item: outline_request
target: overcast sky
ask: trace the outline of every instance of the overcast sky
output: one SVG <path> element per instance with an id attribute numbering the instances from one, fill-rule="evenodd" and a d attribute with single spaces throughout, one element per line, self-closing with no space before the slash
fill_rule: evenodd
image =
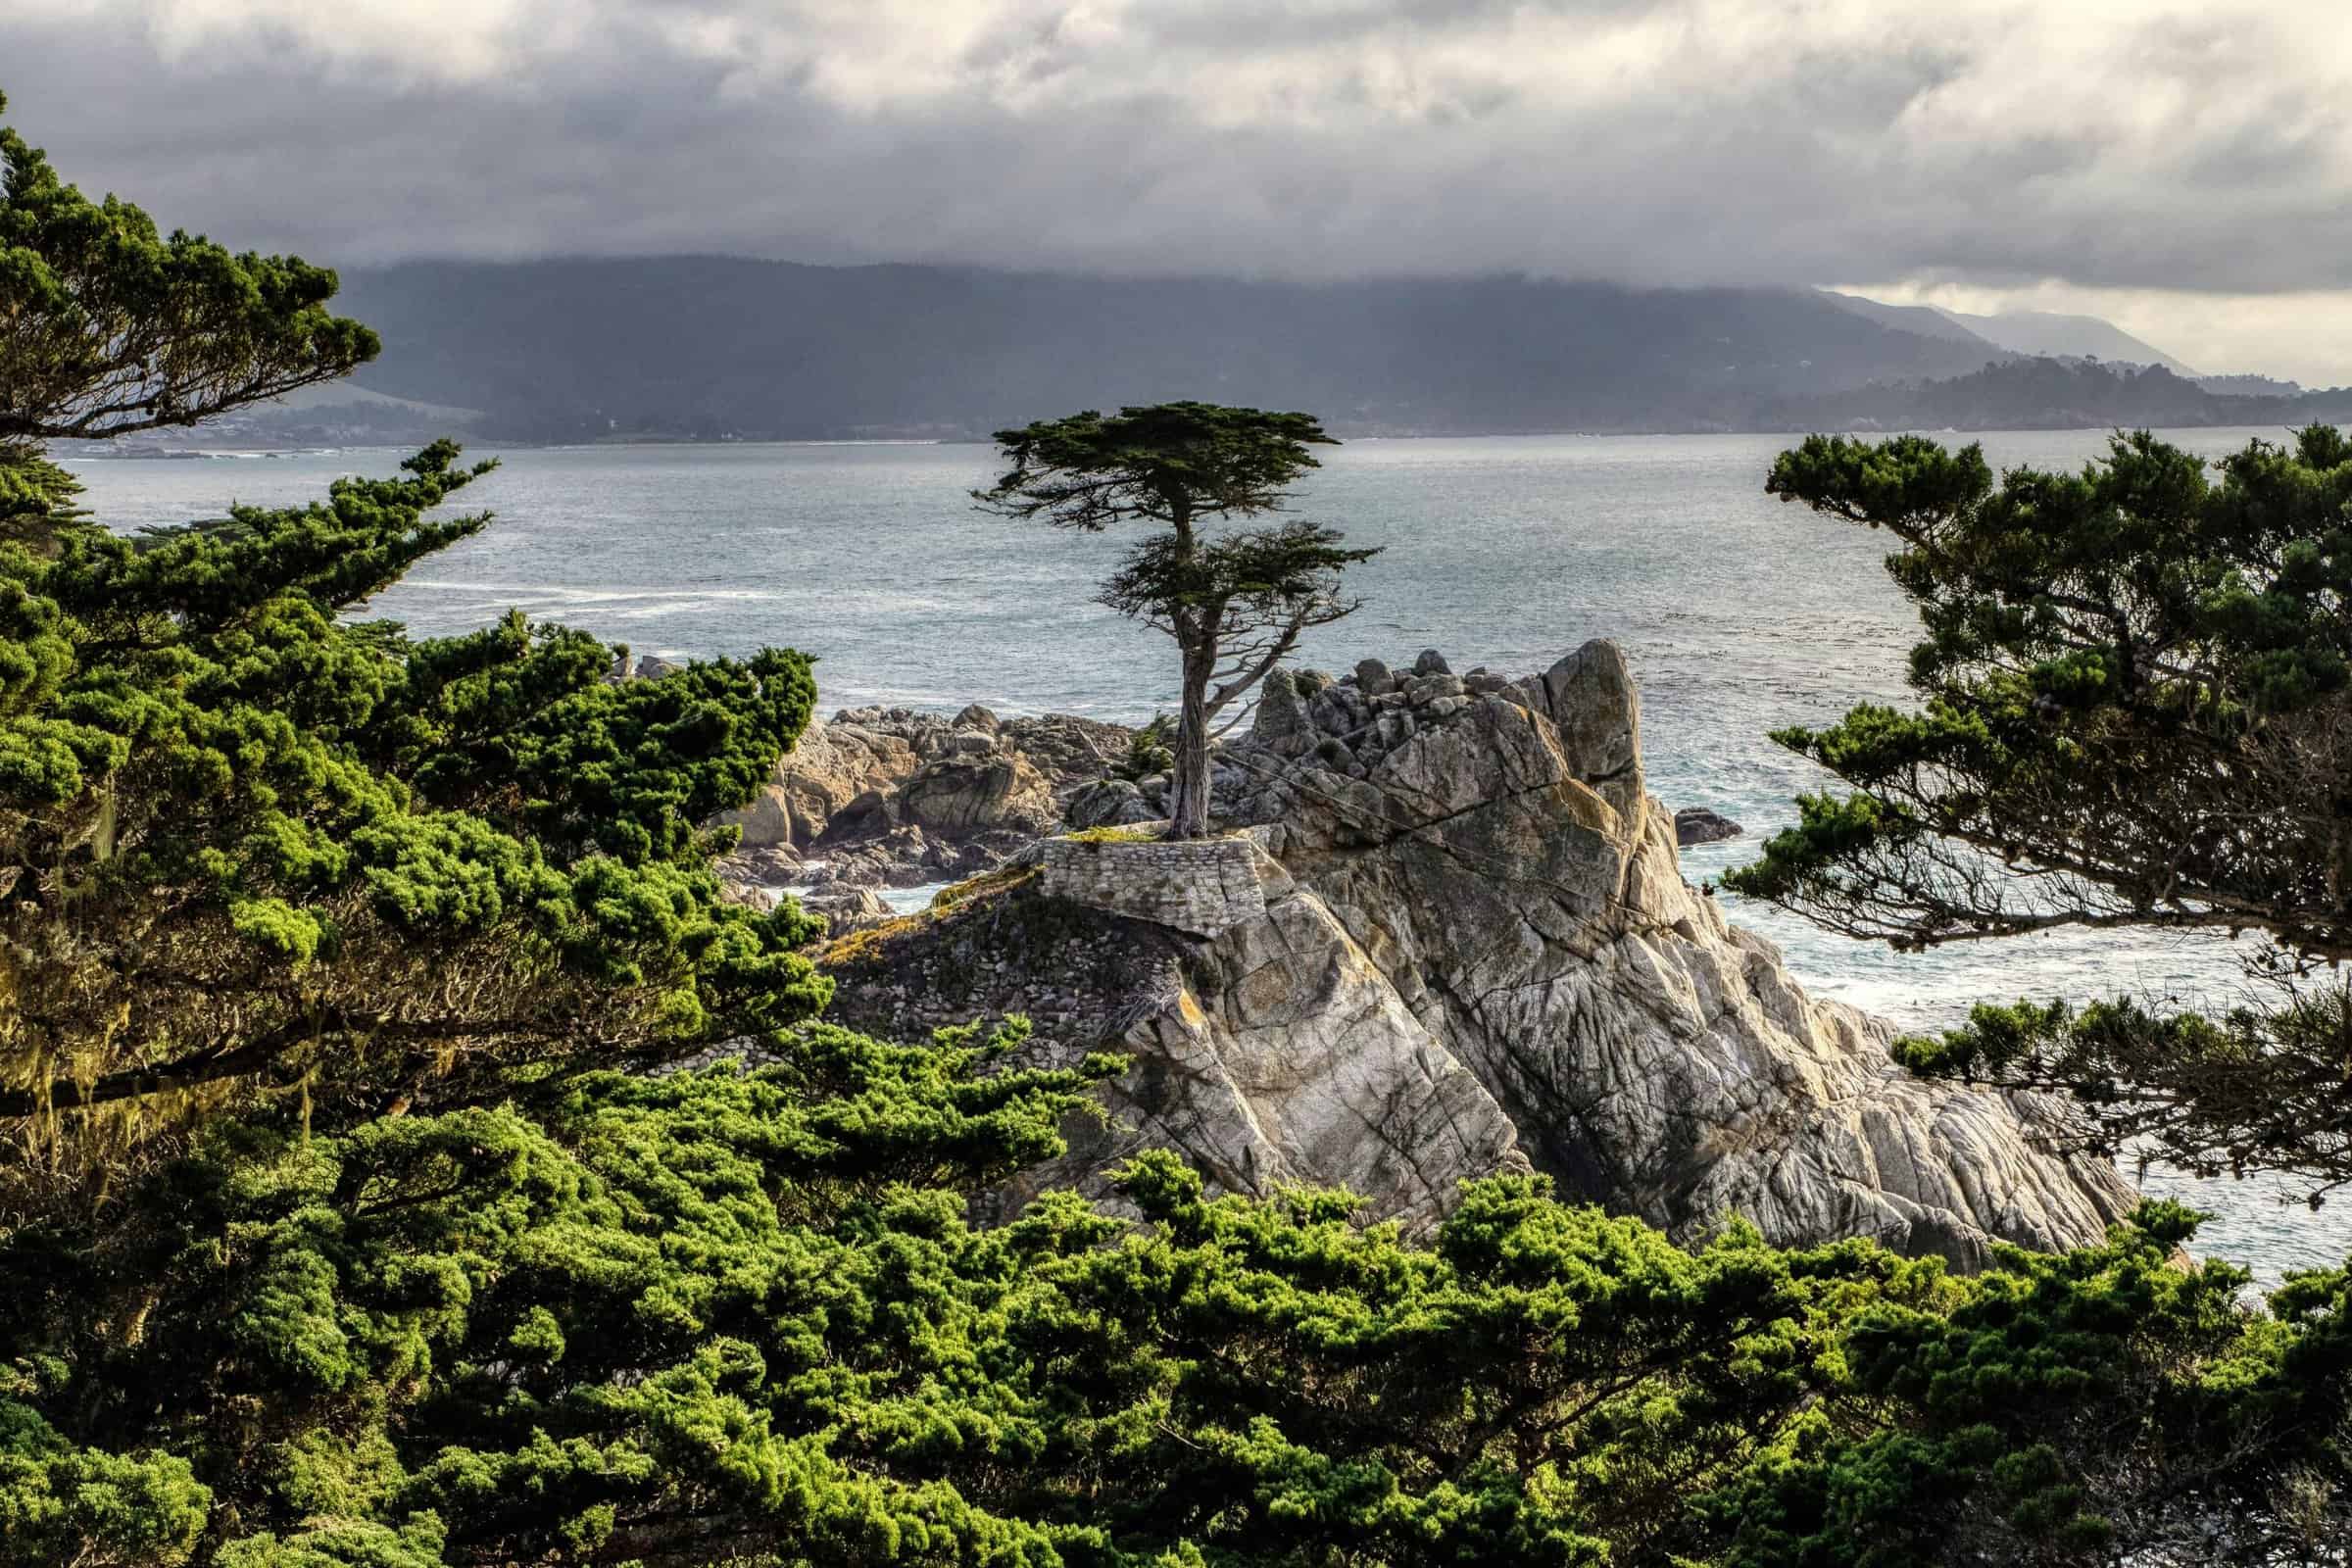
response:
<path id="1" fill-rule="evenodd" d="M 342 265 L 405 256 L 722 251 L 817 261 L 957 261 L 1074 270 L 1314 276 L 1507 270 L 1646 282 L 1824 284 L 1975 310 L 2015 306 L 2101 313 L 2194 366 L 2352 383 L 2352 0 L 0 0 L 0 77 L 13 121 L 87 189 L 119 189 L 170 222 Z"/>

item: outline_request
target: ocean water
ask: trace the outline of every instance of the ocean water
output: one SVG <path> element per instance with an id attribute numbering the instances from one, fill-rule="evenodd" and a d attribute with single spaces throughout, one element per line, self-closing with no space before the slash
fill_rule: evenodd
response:
<path id="1" fill-rule="evenodd" d="M 1750 837 L 1685 853 L 1693 881 L 1752 858 L 1758 837 L 1793 819 L 1792 796 L 1822 779 L 1766 738 L 1773 727 L 1829 721 L 1858 701 L 1903 701 L 1901 673 L 1917 621 L 1882 568 L 1886 538 L 1767 498 L 1762 483 L 1783 437 L 1736 435 L 1362 441 L 1331 450 L 1299 488 L 1294 510 L 1384 552 L 1350 576 L 1365 608 L 1309 642 L 1302 662 L 1343 671 L 1367 653 L 1395 662 L 1439 647 L 1457 670 L 1537 671 L 1592 636 L 1619 640 L 1642 682 L 1647 777 L 1670 806 L 1711 806 L 1747 825 Z M 1123 541 L 1008 523 L 974 512 L 967 492 L 994 479 L 993 453 L 976 445 L 610 446 L 496 452 L 503 466 L 459 499 L 499 514 L 492 528 L 429 561 L 368 609 L 425 635 L 471 629 L 514 606 L 657 655 L 709 656 L 788 644 L 815 655 L 825 710 L 874 703 L 951 710 L 976 700 L 1004 711 L 1071 711 L 1133 721 L 1174 703 L 1173 666 L 1165 642 L 1092 603 Z M 1920 1028 L 1956 1020 L 1973 1001 L 2128 992 L 2185 1001 L 2230 998 L 2239 982 L 2230 948 L 2216 938 L 2048 936 L 1902 956 L 1830 935 L 1768 907 L 1732 900 L 1734 918 L 1779 941 L 1806 985 Z M 336 474 L 392 472 L 399 452 L 348 452 L 171 462 L 65 456 L 108 522 L 128 526 L 220 514 L 231 503 L 288 504 L 318 494 Z M 2263 1279 L 2352 1254 L 2352 1197 L 2314 1215 L 2289 1184 L 2191 1180 L 2158 1171 L 2145 1186 L 2215 1212 L 2199 1250 L 2249 1263 Z M 1994 465 L 2078 466 L 2105 447 L 2096 431 L 1976 436 Z M 2216 456 L 2278 430 L 2171 431 L 2185 449 Z"/>

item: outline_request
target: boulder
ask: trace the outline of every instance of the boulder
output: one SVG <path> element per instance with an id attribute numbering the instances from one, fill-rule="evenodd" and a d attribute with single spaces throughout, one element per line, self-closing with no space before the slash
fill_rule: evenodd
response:
<path id="1" fill-rule="evenodd" d="M 1465 690 L 1464 680 L 1446 672 L 1409 676 L 1401 683 L 1407 704 L 1417 708 L 1435 701 L 1461 696 Z"/>
<path id="2" fill-rule="evenodd" d="M 1562 753 L 1578 775 L 1628 815 L 1645 797 L 1641 756 L 1639 693 L 1623 654 L 1612 641 L 1592 641 L 1557 662 L 1542 678 L 1543 707 L 1556 732 Z"/>
<path id="3" fill-rule="evenodd" d="M 1051 783 L 1057 793 L 1065 793 L 1102 778 L 1105 769 L 1125 759 L 1134 732 L 1125 727 L 1076 715 L 1052 714 L 1004 719 L 1000 731 L 1003 743 L 1024 756 Z"/>
<path id="4" fill-rule="evenodd" d="M 800 901 L 805 909 L 823 916 L 828 924 L 828 935 L 836 937 L 894 918 L 894 911 L 874 888 L 866 886 L 835 888 L 807 894 Z"/>
<path id="5" fill-rule="evenodd" d="M 1152 819 L 1153 813 L 1146 803 L 1141 789 L 1133 781 L 1115 778 L 1102 780 L 1082 788 L 1071 796 L 1064 812 L 1064 822 L 1070 828 L 1080 830 L 1131 824 Z"/>
<path id="6" fill-rule="evenodd" d="M 788 848 L 794 844 L 793 820 L 785 790 L 772 783 L 762 785 L 747 805 L 738 809 L 720 813 L 712 819 L 712 825 L 737 827 L 741 830 L 738 848 L 747 852 Z"/>
<path id="7" fill-rule="evenodd" d="M 931 832 L 957 835 L 1004 829 L 1043 834 L 1056 822 L 1059 814 L 1047 779 L 1019 754 L 990 754 L 978 756 L 958 755 L 927 765 L 902 788 L 895 803 L 901 819 Z"/>
<path id="8" fill-rule="evenodd" d="M 967 729 L 978 730 L 992 736 L 998 733 L 1001 727 L 999 719 L 991 710 L 975 702 L 958 711 L 951 722 L 956 729 L 962 730 Z"/>
<path id="9" fill-rule="evenodd" d="M 825 835 L 837 816 L 869 795 L 886 800 L 921 766 L 916 753 L 906 737 L 836 719 L 832 724 L 812 723 L 777 765 L 772 782 L 782 791 L 795 826 L 796 842 L 805 847 Z"/>
<path id="10" fill-rule="evenodd" d="M 743 902 L 757 903 L 765 908 L 771 901 L 748 896 L 754 889 L 768 892 L 800 882 L 804 876 L 799 853 L 786 844 L 748 850 L 740 846 L 713 865 L 723 886 Z"/>
<path id="11" fill-rule="evenodd" d="M 1381 660 L 1368 658 L 1358 662 L 1354 670 L 1354 680 L 1359 690 L 1368 698 L 1383 695 L 1396 689 L 1396 678 Z"/>
<path id="12" fill-rule="evenodd" d="M 896 826 L 855 843 L 827 850 L 822 859 L 804 862 L 803 876 L 809 887 L 830 890 L 858 887 L 906 887 L 944 880 L 931 862 L 933 843 L 920 826 Z"/>
<path id="13" fill-rule="evenodd" d="M 1318 737 L 1308 704 L 1300 694 L 1291 671 L 1278 667 L 1268 673 L 1261 684 L 1250 734 L 1253 746 L 1287 757 L 1298 756 L 1313 748 Z"/>
<path id="14" fill-rule="evenodd" d="M 1705 808 L 1682 808 L 1673 813 L 1677 847 L 1686 847 L 1725 841 L 1741 836 L 1746 831 L 1741 824 Z"/>

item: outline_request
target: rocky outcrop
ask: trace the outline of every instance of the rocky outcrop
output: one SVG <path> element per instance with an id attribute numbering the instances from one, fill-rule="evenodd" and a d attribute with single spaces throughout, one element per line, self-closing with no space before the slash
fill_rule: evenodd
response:
<path id="1" fill-rule="evenodd" d="M 806 895 L 798 902 L 809 912 L 823 915 L 828 922 L 828 935 L 837 937 L 886 921 L 893 917 L 892 909 L 879 893 L 869 886 L 848 886 Z"/>
<path id="2" fill-rule="evenodd" d="M 1044 1180 L 1091 1180 L 1110 1158 L 1152 1142 L 1173 1145 L 1233 1190 L 1263 1192 L 1282 1180 L 1347 1185 L 1411 1227 L 1434 1223 L 1462 1176 L 1532 1165 L 1567 1193 L 1639 1214 L 1689 1240 L 1740 1213 L 1782 1244 L 1858 1235 L 1975 1267 L 1994 1238 L 2052 1248 L 2093 1239 L 2132 1199 L 2110 1164 L 2047 1152 L 2070 1125 L 2054 1101 L 1920 1082 L 1893 1065 L 1884 1023 L 1805 994 L 1768 942 L 1737 929 L 1679 874 L 1673 816 L 1643 788 L 1638 693 L 1617 649 L 1592 642 L 1537 676 L 1455 675 L 1431 654 L 1402 675 L 1371 661 L 1341 681 L 1310 674 L 1272 685 L 1248 737 L 1226 749 L 1216 775 L 1218 811 L 1234 836 L 1209 849 L 1110 832 L 1040 847 L 1019 886 L 864 948 L 841 975 L 836 1009 L 855 1021 L 901 1029 L 1046 1001 L 1037 1051 L 1048 1058 L 1113 1044 L 1136 1063 L 1110 1097 L 1111 1126 L 1079 1129 L 1071 1159 Z M 1113 937 L 1128 969 L 1074 986 L 1044 929 Z"/>
<path id="3" fill-rule="evenodd" d="M 993 866 L 1059 822 L 1069 796 L 1102 778 L 1106 761 L 1123 754 L 1130 731 L 1069 714 L 1004 719 L 974 704 L 951 718 L 900 709 L 857 708 L 810 725 L 748 807 L 713 819 L 741 828 L 739 852 L 726 870 L 739 885 L 907 886 L 969 875 Z"/>
<path id="4" fill-rule="evenodd" d="M 1146 1147 L 1183 1150 L 1225 1191 L 1265 1192 L 1289 1183 L 1343 1186 L 1366 1198 L 1364 1214 L 1423 1228 L 1446 1209 L 1462 1179 L 1528 1168 L 1511 1122 L 1475 1077 L 1404 1008 L 1394 988 L 1318 897 L 1298 885 L 1250 838 L 1200 844 L 1050 841 L 1021 867 L 981 880 L 1004 884 L 948 911 L 901 921 L 888 942 L 841 942 L 822 958 L 838 985 L 833 1017 L 904 1039 L 949 1024 L 1019 1012 L 1036 1021 L 1035 1060 L 1064 1066 L 1105 1044 L 1130 1054 L 1133 1070 L 1104 1089 L 1102 1110 L 1068 1122 L 1069 1155 L 1024 1174 L 982 1207 L 1002 1218 L 1047 1188 L 1075 1185 L 1103 1196 L 1101 1172 Z"/>
<path id="5" fill-rule="evenodd" d="M 991 736 L 989 745 L 929 763 L 906 782 L 891 805 L 902 821 L 935 832 L 957 836 L 1008 830 L 1032 838 L 1048 830 L 1061 814 L 1049 781 L 1023 754 L 1001 747 Z"/>
<path id="6" fill-rule="evenodd" d="M 787 794 L 781 786 L 771 782 L 761 786 L 751 802 L 741 808 L 720 813 L 712 820 L 714 825 L 736 827 L 739 831 L 738 850 L 753 854 L 789 850 L 793 844 L 793 819 Z"/>
<path id="7" fill-rule="evenodd" d="M 1080 788 L 1068 800 L 1065 810 L 1066 826 L 1079 830 L 1138 824 L 1158 819 L 1160 814 L 1136 781 L 1113 776 Z"/>

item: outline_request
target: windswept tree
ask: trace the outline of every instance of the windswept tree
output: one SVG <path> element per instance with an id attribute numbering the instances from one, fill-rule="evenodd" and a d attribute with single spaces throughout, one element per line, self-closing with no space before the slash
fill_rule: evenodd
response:
<path id="1" fill-rule="evenodd" d="M 658 681 L 610 682 L 613 652 L 585 634 L 508 619 L 472 635 L 430 642 L 343 616 L 426 556 L 480 530 L 489 515 L 447 507 L 485 470 L 439 442 L 388 478 L 338 480 L 320 502 L 126 536 L 80 514 L 74 481 L 32 443 L 186 421 L 345 370 L 374 350 L 372 334 L 324 314 L 332 273 L 155 232 L 134 207 L 87 203 L 7 131 L 8 189 L 0 206 L 0 1211 L 29 1213 L 90 1182 L 120 1189 L 128 1150 L 224 1108 L 282 1099 L 317 1107 L 323 1127 L 379 1109 L 464 1101 L 557 1061 L 679 1051 L 717 1037 L 771 1034 L 815 1012 L 826 985 L 795 952 L 817 928 L 795 908 L 759 911 L 723 898 L 700 822 L 748 799 L 806 722 L 814 695 L 807 659 L 785 650 L 693 666 Z"/>
<path id="2" fill-rule="evenodd" d="M 486 514 L 425 516 L 477 475 L 444 443 L 385 480 L 341 479 L 325 502 L 126 538 L 79 521 L 60 524 L 48 554 L 0 544 L 0 939 L 6 943 L 6 1008 L 0 1008 L 0 1121 L 29 1159 L 179 1125 L 195 1112 L 277 1092 L 370 1107 L 467 1096 L 526 1061 L 682 1049 L 722 1034 L 765 1033 L 809 1015 L 825 988 L 793 952 L 815 928 L 793 909 L 764 914 L 723 899 L 699 822 L 747 799 L 806 722 L 814 693 L 806 659 L 785 651 L 693 666 L 657 681 L 610 682 L 613 652 L 587 635 L 509 618 L 470 636 L 413 643 L 392 626 L 338 618 L 420 558 L 483 527 Z"/>
<path id="3" fill-rule="evenodd" d="M 1179 648 L 1182 692 L 1173 744 L 1171 835 L 1197 838 L 1207 830 L 1209 798 L 1207 746 L 1219 715 L 1253 691 L 1310 627 L 1336 622 L 1360 605 L 1341 592 L 1341 572 L 1379 552 L 1345 547 L 1340 531 L 1295 519 L 1269 528 L 1229 528 L 1225 523 L 1284 512 L 1290 483 L 1318 464 L 1309 446 L 1334 443 L 1312 416 L 1183 402 L 1124 409 L 1114 417 L 1092 411 L 996 434 L 1009 468 L 993 487 L 972 493 L 984 511 L 1093 533 L 1133 522 L 1162 530 L 1136 545 L 1102 588 L 1100 603 L 1170 635 Z"/>
<path id="4" fill-rule="evenodd" d="M 1851 793 L 1804 797 L 1799 820 L 1727 885 L 1802 912 L 1835 930 L 1910 949 L 2071 927 L 2248 934 L 2255 1002 L 2216 1014 L 2165 1010 L 2142 1000 L 1979 1007 L 1966 1027 L 1900 1048 L 1913 1066 L 1977 1079 L 2072 1091 L 2098 1112 L 2109 1148 L 2140 1140 L 2200 1173 L 2271 1168 L 2311 1178 L 2318 1193 L 2352 1180 L 2352 997 L 2328 971 L 2352 954 L 2352 439 L 2317 424 L 2283 447 L 2258 440 L 2214 466 L 2144 433 L 2115 439 L 2108 457 L 2075 474 L 2014 469 L 1996 483 L 1976 445 L 1955 453 L 1914 435 L 1873 443 L 1818 435 L 1779 459 L 1767 489 L 1835 516 L 1889 530 L 1902 547 L 1886 563 L 1927 627 L 1909 669 L 1920 711 L 1862 706 L 1828 730 L 1788 729 L 1774 738 L 1838 774 Z"/>
<path id="5" fill-rule="evenodd" d="M 324 309 L 338 287 L 335 273 L 294 258 L 232 253 L 208 239 L 176 231 L 166 237 L 140 208 L 111 196 L 96 204 L 64 180 L 15 129 L 0 123 L 0 454 L 44 439 L 94 438 L 197 422 L 242 406 L 344 376 L 378 353 L 376 334 Z"/>

